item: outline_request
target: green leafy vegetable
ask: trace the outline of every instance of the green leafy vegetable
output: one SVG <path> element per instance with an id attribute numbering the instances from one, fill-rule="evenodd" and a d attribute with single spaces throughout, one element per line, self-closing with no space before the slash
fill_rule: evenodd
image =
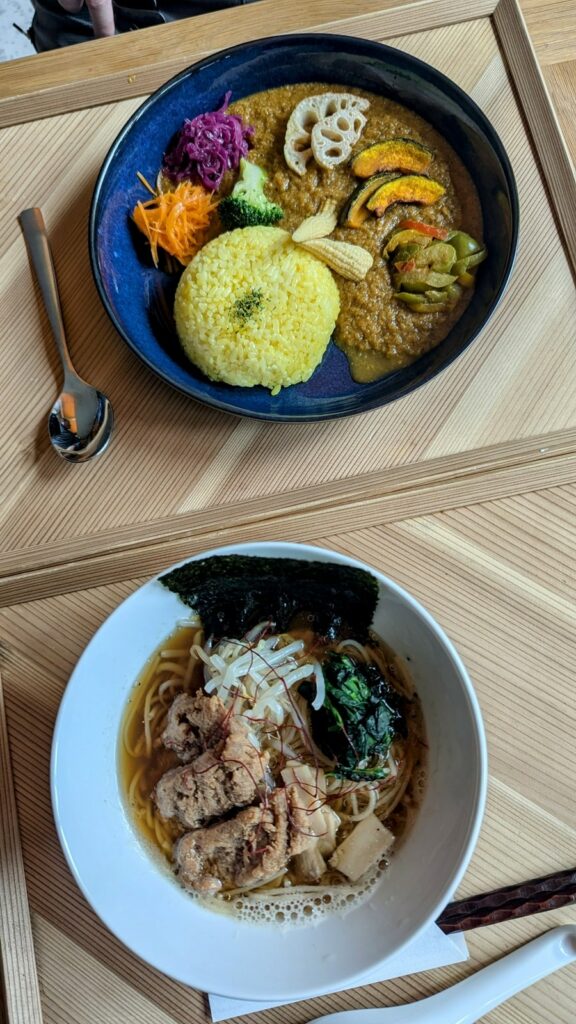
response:
<path id="1" fill-rule="evenodd" d="M 365 570 L 338 564 L 283 558 L 266 558 L 254 556 L 227 555 L 189 562 L 160 578 L 162 584 L 175 593 L 200 615 L 207 636 L 243 636 L 250 628 L 263 621 L 270 621 L 279 632 L 289 629 L 295 622 L 312 628 L 322 635 L 332 639 L 353 635 L 360 640 L 366 638 L 373 618 L 378 596 L 377 580 Z"/>
<path id="2" fill-rule="evenodd" d="M 233 189 L 231 194 L 223 199 L 219 205 L 219 215 L 224 228 L 228 230 L 239 228 L 262 225 L 267 226 L 277 223 L 283 216 L 282 208 L 268 199 L 263 190 L 267 176 L 262 168 L 242 158 L 240 164 L 240 176 Z"/>
<path id="3" fill-rule="evenodd" d="M 355 781 L 385 778 L 389 773 L 388 754 L 395 735 L 405 733 L 405 723 L 402 711 L 402 698 L 375 665 L 361 664 L 347 654 L 331 652 L 322 664 L 327 694 L 321 710 L 312 713 L 312 728 L 315 742 L 323 752 L 336 761 L 335 775 Z"/>

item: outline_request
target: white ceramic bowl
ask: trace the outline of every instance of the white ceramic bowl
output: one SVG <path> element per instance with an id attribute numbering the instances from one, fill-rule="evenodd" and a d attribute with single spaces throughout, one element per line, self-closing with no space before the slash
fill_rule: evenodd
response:
<path id="1" fill-rule="evenodd" d="M 341 917 L 334 915 L 317 924 L 293 929 L 245 923 L 200 907 L 182 889 L 135 832 L 122 800 L 117 767 L 118 732 L 127 697 L 148 656 L 187 612 L 179 599 L 153 579 L 120 605 L 94 636 L 75 668 L 61 704 L 54 735 L 51 771 L 53 808 L 60 841 L 76 881 L 99 916 L 123 943 L 159 970 L 191 986 L 230 997 L 265 1000 L 291 1000 L 327 993 L 357 980 L 399 950 L 436 919 L 457 886 L 467 866 L 478 835 L 484 807 L 487 775 L 486 745 L 480 711 L 468 674 L 452 644 L 426 610 L 402 588 L 366 565 L 322 548 L 280 543 L 255 543 L 222 548 L 195 557 L 235 553 L 342 563 L 368 569 L 379 580 L 380 594 L 373 628 L 399 654 L 410 657 L 410 667 L 422 704 L 429 745 L 428 785 L 416 821 L 370 901 Z"/>

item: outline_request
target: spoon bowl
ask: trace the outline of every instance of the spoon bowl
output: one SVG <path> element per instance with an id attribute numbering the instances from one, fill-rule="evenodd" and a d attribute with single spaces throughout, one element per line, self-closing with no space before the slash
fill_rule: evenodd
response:
<path id="1" fill-rule="evenodd" d="M 103 452 L 109 443 L 114 421 L 112 407 L 108 397 L 83 380 L 76 372 L 72 364 L 66 340 L 58 292 L 57 281 L 43 215 L 39 208 L 30 208 L 21 213 L 19 219 L 64 370 L 64 388 L 51 409 L 48 422 L 50 441 L 57 454 L 69 462 L 85 462 Z"/>
<path id="2" fill-rule="evenodd" d="M 77 378 L 72 389 L 63 390 L 52 407 L 49 415 L 48 426 L 51 443 L 58 455 L 67 461 L 76 462 L 86 461 L 105 450 L 111 437 L 114 421 L 112 406 L 106 395 Z"/>

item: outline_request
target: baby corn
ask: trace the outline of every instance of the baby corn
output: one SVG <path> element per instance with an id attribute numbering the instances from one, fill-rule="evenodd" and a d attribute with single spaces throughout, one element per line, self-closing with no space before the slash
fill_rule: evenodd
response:
<path id="1" fill-rule="evenodd" d="M 293 241 L 297 243 L 301 243 L 316 239 L 323 238 L 331 234 L 337 225 L 336 203 L 332 200 L 327 200 L 317 214 L 307 218 L 301 223 L 292 236 Z"/>
<path id="2" fill-rule="evenodd" d="M 314 255 L 341 276 L 354 281 L 359 281 L 364 278 L 373 265 L 373 257 L 367 250 L 360 246 L 326 238 L 316 238 L 309 241 L 299 242 L 302 248 Z"/>

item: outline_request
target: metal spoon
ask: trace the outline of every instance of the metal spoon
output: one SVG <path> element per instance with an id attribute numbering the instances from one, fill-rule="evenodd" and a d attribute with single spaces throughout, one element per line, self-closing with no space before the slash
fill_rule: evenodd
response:
<path id="1" fill-rule="evenodd" d="M 554 928 L 459 983 L 435 995 L 405 1006 L 344 1011 L 317 1018 L 312 1024 L 472 1024 L 518 992 L 576 959 L 576 924 Z"/>
<path id="2" fill-rule="evenodd" d="M 48 425 L 51 443 L 61 457 L 71 462 L 87 461 L 102 452 L 108 446 L 113 426 L 113 410 L 108 398 L 83 380 L 74 370 L 67 345 L 59 298 L 55 271 L 43 216 L 39 207 L 23 210 L 19 218 L 61 360 L 64 372 L 64 388 L 51 409 Z"/>

